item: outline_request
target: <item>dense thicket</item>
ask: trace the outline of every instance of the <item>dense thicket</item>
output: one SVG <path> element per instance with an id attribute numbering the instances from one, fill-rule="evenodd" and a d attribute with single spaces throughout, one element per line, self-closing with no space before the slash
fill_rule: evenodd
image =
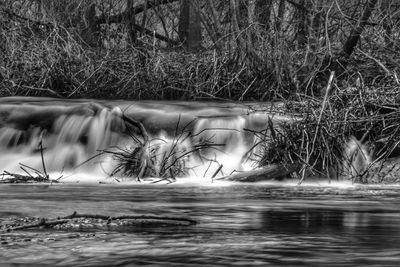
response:
<path id="1" fill-rule="evenodd" d="M 265 100 L 304 94 L 309 95 L 322 94 L 331 72 L 335 71 L 335 86 L 342 88 L 358 86 L 398 86 L 400 15 L 400 3 L 396 0 L 230 0 L 118 0 L 101 1 L 91 0 L 2 0 L 0 6 L 0 95 L 38 95 L 72 97 L 155 99 L 183 99 L 220 98 L 236 100 Z"/>

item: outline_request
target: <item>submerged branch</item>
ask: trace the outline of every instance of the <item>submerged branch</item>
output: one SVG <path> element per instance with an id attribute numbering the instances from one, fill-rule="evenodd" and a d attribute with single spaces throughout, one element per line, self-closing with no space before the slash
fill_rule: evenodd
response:
<path id="1" fill-rule="evenodd" d="M 22 224 L 14 223 L 16 224 L 7 225 L 0 229 L 0 233 L 21 230 L 36 228 L 49 228 L 53 229 L 57 226 L 63 226 L 67 228 L 73 228 L 80 227 L 78 229 L 107 227 L 108 230 L 111 227 L 144 226 L 146 225 L 159 227 L 162 226 L 188 226 L 197 224 L 196 221 L 189 218 L 164 216 L 146 215 L 122 215 L 113 217 L 99 214 L 79 214 L 76 211 L 70 215 L 60 218 L 55 219 L 39 218 L 30 218 L 25 220 Z M 96 220 L 91 222 L 90 219 Z"/>
<path id="2" fill-rule="evenodd" d="M 224 180 L 242 182 L 256 182 L 269 180 L 278 179 L 290 174 L 294 172 L 298 172 L 301 166 L 298 164 L 293 164 L 286 167 L 282 165 L 274 164 L 269 165 L 261 167 L 253 170 L 235 173 L 230 175 L 218 178 L 214 178 L 214 180 Z"/>
<path id="3" fill-rule="evenodd" d="M 151 215 L 127 215 L 113 216 L 115 217 L 97 214 L 83 214 L 77 213 L 76 211 L 70 215 L 60 218 L 63 219 L 84 218 L 89 218 L 107 220 L 122 220 L 126 219 L 137 220 L 163 220 L 178 221 L 182 221 L 187 222 L 191 224 L 195 224 L 198 223 L 194 220 L 188 218 L 178 217 L 159 216 Z"/>

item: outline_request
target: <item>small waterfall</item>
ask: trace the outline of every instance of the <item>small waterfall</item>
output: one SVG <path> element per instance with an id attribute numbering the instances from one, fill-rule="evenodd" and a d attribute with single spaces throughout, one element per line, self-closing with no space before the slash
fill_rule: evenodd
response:
<path id="1" fill-rule="evenodd" d="M 242 116 L 236 116 L 234 117 L 200 118 L 196 123 L 193 134 L 193 139 L 195 143 L 206 143 L 211 145 L 207 148 L 201 151 L 202 162 L 207 161 L 202 166 L 200 175 L 208 177 L 212 175 L 222 166 L 220 171 L 222 175 L 228 175 L 232 172 L 246 170 L 252 167 L 248 164 L 244 165 L 244 160 L 243 158 L 250 148 L 254 137 L 250 133 L 245 132 L 246 124 L 246 119 Z"/>
<path id="2" fill-rule="evenodd" d="M 42 164 L 41 153 L 43 153 L 46 168 L 48 172 L 62 172 L 69 173 L 74 171 L 77 166 L 91 158 L 97 155 L 103 150 L 120 144 L 125 137 L 121 133 L 125 127 L 119 115 L 119 109 L 111 110 L 107 108 L 103 108 L 91 115 L 82 114 L 65 114 L 61 115 L 55 119 L 51 126 L 45 129 L 37 126 L 32 126 L 25 131 L 7 127 L 0 128 L 0 166 L 2 170 L 6 170 L 15 173 L 21 173 L 20 164 L 42 171 Z M 77 170 L 79 172 L 90 171 L 91 173 L 104 176 L 104 172 L 109 169 L 110 156 L 98 156 L 96 159 L 85 164 Z M 43 151 L 41 152 L 38 145 L 42 139 Z"/>
<path id="3" fill-rule="evenodd" d="M 158 177 L 166 172 L 170 172 L 174 177 L 185 176 L 190 175 L 189 170 L 195 167 L 190 162 L 193 149 L 191 140 L 185 135 L 170 137 L 165 132 L 161 132 L 157 137 L 150 141 L 149 147 L 153 150 L 154 156 L 154 175 Z"/>
<path id="4" fill-rule="evenodd" d="M 0 130 L 0 147 L 5 147 L 3 148 L 11 147 L 15 147 L 24 134 L 23 131 L 11 128 L 5 127 L 1 129 Z"/>
<path id="5" fill-rule="evenodd" d="M 68 174 L 75 173 L 82 177 L 85 172 L 98 177 L 108 177 L 116 168 L 117 163 L 112 153 L 98 156 L 103 150 L 114 151 L 120 148 L 131 150 L 138 144 L 133 140 L 138 134 L 124 123 L 121 109 L 130 117 L 142 122 L 149 134 L 148 153 L 143 155 L 151 155 L 152 171 L 146 170 L 145 175 L 160 177 L 167 174 L 176 177 L 188 176 L 205 177 L 229 175 L 233 172 L 252 169 L 257 165 L 247 158 L 248 150 L 253 147 L 255 140 L 252 130 L 260 130 L 265 124 L 267 116 L 252 114 L 240 107 L 218 107 L 215 103 L 212 109 L 201 103 L 197 108 L 180 102 L 175 105 L 166 103 L 116 103 L 113 108 L 97 103 L 65 103 L 61 106 L 55 105 L 50 101 L 41 107 L 40 102 L 2 105 L 0 100 L 0 171 L 5 170 L 14 173 L 22 173 L 20 163 L 42 171 L 42 152 L 47 172 Z M 41 140 L 43 144 L 43 151 L 38 146 Z"/>

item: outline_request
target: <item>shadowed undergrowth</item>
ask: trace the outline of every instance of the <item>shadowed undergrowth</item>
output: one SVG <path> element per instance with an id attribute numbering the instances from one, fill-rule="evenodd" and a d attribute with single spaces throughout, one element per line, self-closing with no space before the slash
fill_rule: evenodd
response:
<path id="1" fill-rule="evenodd" d="M 356 49 L 352 57 L 340 59 L 341 42 L 337 41 L 319 45 L 317 50 L 310 51 L 308 47 L 298 48 L 291 39 L 284 36 L 271 36 L 258 28 L 254 38 L 254 46 L 251 54 L 243 47 L 235 47 L 229 40 L 221 39 L 221 47 L 206 46 L 195 53 L 186 52 L 179 44 L 174 46 L 155 44 L 150 37 L 142 37 L 140 44 L 133 45 L 126 42 L 110 47 L 103 45 L 92 47 L 85 45 L 75 31 L 62 25 L 48 22 L 33 23 L 16 14 L 0 10 L 4 16 L 0 23 L 0 35 L 2 39 L 0 43 L 1 58 L 0 65 L 0 96 L 24 95 L 31 96 L 48 96 L 70 98 L 137 99 L 152 99 L 199 100 L 203 99 L 224 100 L 244 100 L 263 101 L 281 99 L 295 99 L 298 95 L 321 96 L 331 70 L 337 71 L 336 84 L 342 91 L 357 84 L 379 88 L 392 88 L 399 85 L 396 67 L 400 60 L 398 53 L 394 53 L 394 48 L 383 46 L 377 38 L 368 40 L 362 49 Z M 116 29 L 114 35 L 109 33 L 101 38 L 107 41 L 127 37 Z M 376 32 L 372 30 L 366 33 L 376 37 Z"/>
<path id="2" fill-rule="evenodd" d="M 340 178 L 350 179 L 355 182 L 364 183 L 390 183 L 400 181 L 393 172 L 398 174 L 399 162 L 398 158 L 400 155 L 398 147 L 400 143 L 400 136 L 399 131 L 400 117 L 399 106 L 391 96 L 399 94 L 398 88 L 386 89 L 376 89 L 361 86 L 357 87 L 350 87 L 345 90 L 333 89 L 323 100 L 315 98 L 305 97 L 286 103 L 287 113 L 295 115 L 299 118 L 289 123 L 284 123 L 274 128 L 271 121 L 269 127 L 262 132 L 256 134 L 260 140 L 261 150 L 259 158 L 260 165 L 275 163 L 286 165 L 298 162 L 303 164 L 303 171 L 298 175 L 301 181 L 308 176 L 323 176 L 335 180 Z M 351 173 L 342 166 L 349 164 L 354 164 L 354 154 L 345 154 L 352 137 L 367 155 L 360 155 L 364 160 L 366 167 L 357 173 Z M 371 158 L 370 162 L 366 159 Z"/>

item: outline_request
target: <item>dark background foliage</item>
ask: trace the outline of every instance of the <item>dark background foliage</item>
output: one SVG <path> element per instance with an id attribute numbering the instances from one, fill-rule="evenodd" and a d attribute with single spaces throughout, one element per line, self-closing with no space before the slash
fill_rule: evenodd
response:
<path id="1" fill-rule="evenodd" d="M 3 0 L 0 4 L 0 96 L 21 95 L 104 98 L 145 99 L 184 99 L 188 100 L 209 99 L 254 100 L 260 101 L 286 98 L 301 94 L 310 96 L 322 95 L 331 72 L 335 71 L 335 83 L 340 89 L 355 86 L 398 86 L 400 8 L 400 3 L 395 0 L 359 0 L 355 1 L 333 0 L 113 0 L 104 1 L 88 0 L 21 0 L 17 1 Z"/>

